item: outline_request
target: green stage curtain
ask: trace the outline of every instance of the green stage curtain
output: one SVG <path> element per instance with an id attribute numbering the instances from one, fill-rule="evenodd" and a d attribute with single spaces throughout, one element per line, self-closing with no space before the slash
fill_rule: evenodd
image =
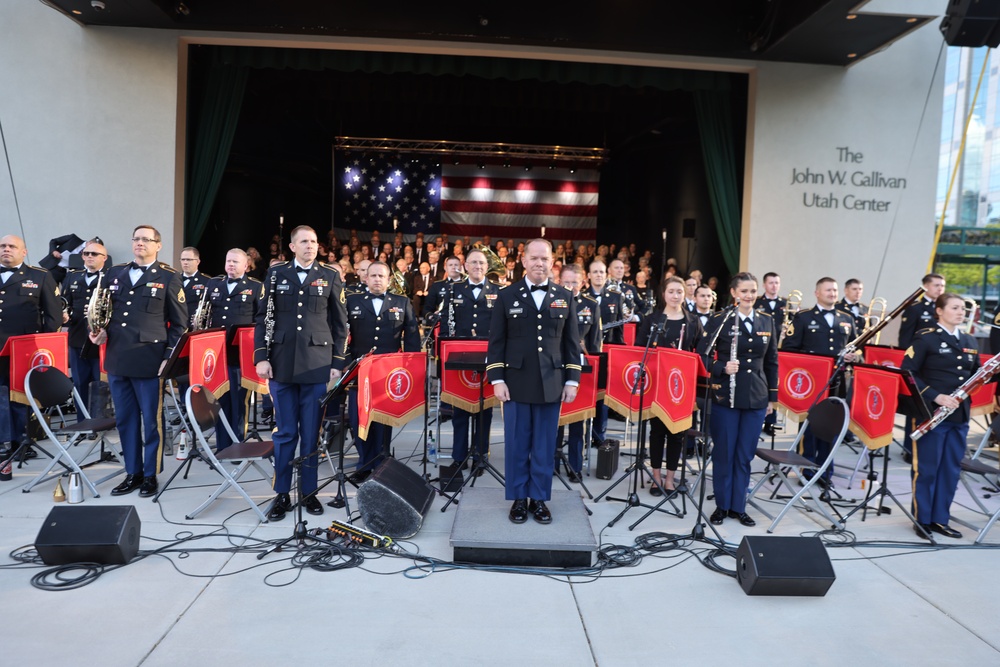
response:
<path id="1" fill-rule="evenodd" d="M 728 91 L 700 91 L 694 91 L 694 96 L 699 126 L 699 133 L 706 173 L 711 204 L 724 261 L 731 275 L 739 271 L 741 231 L 741 216 L 737 170 L 730 97 Z"/>
<path id="2" fill-rule="evenodd" d="M 248 74 L 247 67 L 213 64 L 207 76 L 203 102 L 195 123 L 197 135 L 195 139 L 188 174 L 184 231 L 185 244 L 196 246 L 204 234 L 229 157 L 232 142 L 237 126 Z"/>
<path id="3" fill-rule="evenodd" d="M 216 46 L 216 61 L 226 64 L 261 69 L 276 69 L 327 70 L 391 74 L 398 73 L 463 76 L 474 76 L 490 80 L 501 79 L 514 81 L 535 80 L 545 82 L 656 88 L 663 90 L 690 90 L 723 91 L 729 90 L 731 78 L 728 73 L 674 69 L 507 58 L 327 50 Z"/>

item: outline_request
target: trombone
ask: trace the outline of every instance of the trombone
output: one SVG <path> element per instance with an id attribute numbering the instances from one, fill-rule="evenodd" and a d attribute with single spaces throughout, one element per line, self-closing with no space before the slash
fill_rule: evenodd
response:
<path id="1" fill-rule="evenodd" d="M 865 326 L 863 333 L 867 333 L 871 329 L 877 326 L 885 317 L 888 305 L 886 300 L 881 297 L 873 297 L 868 306 L 868 313 L 864 316 Z M 879 330 L 872 339 L 872 344 L 878 345 L 881 333 Z"/>

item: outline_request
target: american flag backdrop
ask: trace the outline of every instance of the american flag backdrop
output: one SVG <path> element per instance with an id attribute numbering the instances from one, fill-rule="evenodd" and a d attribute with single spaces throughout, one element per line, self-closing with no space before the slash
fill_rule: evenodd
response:
<path id="1" fill-rule="evenodd" d="M 519 167 L 488 166 L 439 164 L 431 159 L 415 159 L 386 154 L 373 157 L 337 153 L 334 166 L 336 226 L 364 231 L 393 231 L 393 219 L 398 219 L 399 230 L 408 235 L 420 232 L 431 235 L 444 232 L 454 236 L 480 236 L 529 238 L 540 235 L 542 226 L 546 228 L 545 236 L 554 240 L 595 240 L 599 192 L 599 171 L 581 168 L 572 173 L 565 166 L 550 170 L 542 166 L 527 172 Z"/>

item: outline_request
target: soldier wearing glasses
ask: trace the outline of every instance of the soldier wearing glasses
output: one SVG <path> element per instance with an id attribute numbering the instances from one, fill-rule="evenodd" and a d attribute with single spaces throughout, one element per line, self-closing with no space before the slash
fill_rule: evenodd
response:
<path id="1" fill-rule="evenodd" d="M 158 376 L 189 323 L 181 275 L 168 265 L 156 259 L 162 246 L 160 233 L 149 225 L 140 225 L 133 230 L 132 240 L 133 261 L 107 270 L 106 283 L 111 299 L 111 318 L 107 328 L 90 334 L 90 341 L 96 345 L 107 343 L 105 364 L 126 466 L 126 479 L 112 490 L 111 495 L 126 495 L 138 489 L 141 497 L 154 496 L 158 487 L 156 475 L 162 470 L 162 379 Z"/>
<path id="2" fill-rule="evenodd" d="M 69 308 L 64 311 L 62 321 L 68 330 L 69 362 L 73 381 L 84 407 L 89 407 L 89 394 L 91 383 L 100 380 L 99 348 L 90 343 L 86 314 L 86 310 L 93 291 L 105 270 L 107 255 L 106 249 L 101 243 L 89 242 L 81 253 L 85 269 L 72 271 L 66 277 L 62 286 L 62 294 Z M 102 286 L 108 286 L 102 282 Z"/>

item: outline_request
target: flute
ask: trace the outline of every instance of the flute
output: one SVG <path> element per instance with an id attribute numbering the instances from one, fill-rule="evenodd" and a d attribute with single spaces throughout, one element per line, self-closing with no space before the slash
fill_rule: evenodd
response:
<path id="1" fill-rule="evenodd" d="M 730 361 L 738 361 L 739 322 L 738 309 L 734 310 L 733 336 L 731 341 L 730 356 Z M 735 408 L 737 373 L 730 375 L 730 407 Z"/>

